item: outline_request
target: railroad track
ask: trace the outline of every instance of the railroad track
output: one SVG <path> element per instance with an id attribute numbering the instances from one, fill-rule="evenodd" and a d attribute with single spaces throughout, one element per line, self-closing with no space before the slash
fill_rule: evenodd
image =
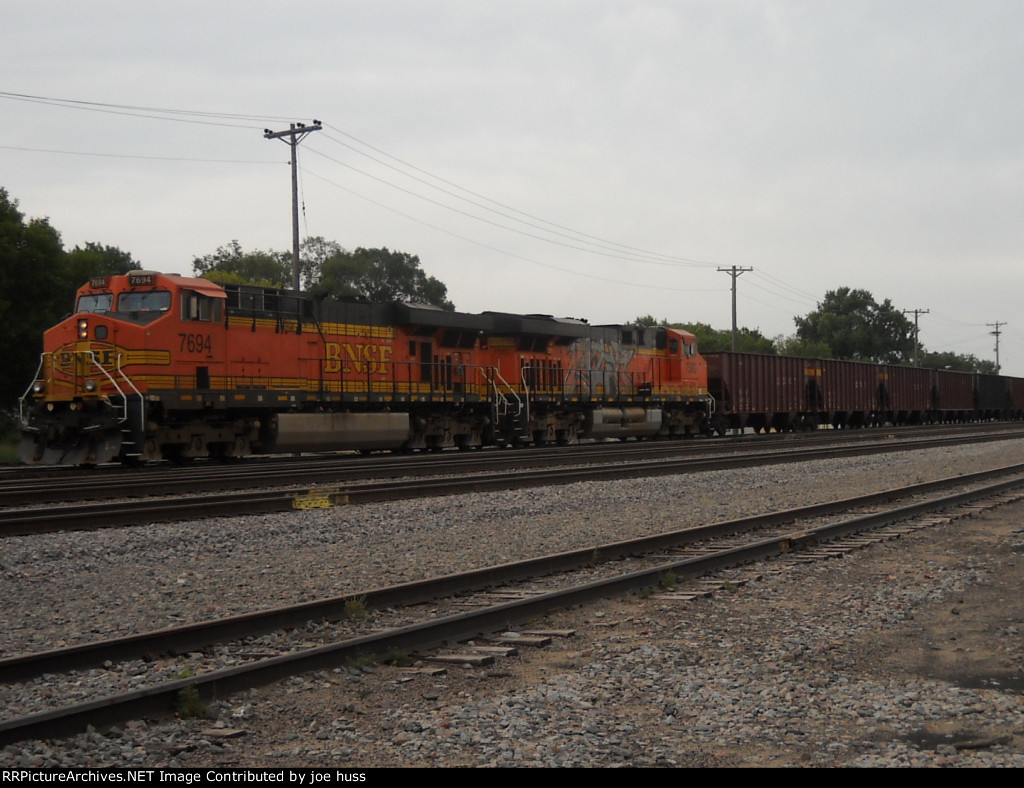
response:
<path id="1" fill-rule="evenodd" d="M 816 560 L 935 522 L 895 525 L 930 511 L 969 504 L 980 498 L 1001 495 L 1024 498 L 1024 464 L 892 491 L 606 545 L 414 583 L 113 640 L 0 660 L 0 674 L 6 683 L 21 681 L 55 697 L 68 697 L 85 682 L 88 695 L 100 694 L 91 678 L 95 673 L 123 676 L 114 665 L 148 666 L 143 687 L 74 705 L 34 711 L 7 709 L 16 714 L 0 722 L 0 744 L 22 739 L 58 736 L 134 717 L 168 714 L 186 692 L 207 699 L 265 684 L 289 675 L 334 667 L 370 656 L 417 652 L 492 634 L 548 614 L 559 608 L 632 591 L 660 588 L 667 599 L 688 599 L 707 592 L 706 586 L 682 587 L 687 580 L 770 557 L 782 556 Z M 183 660 L 158 659 L 166 653 L 188 654 Z M 261 639 L 284 628 L 291 632 L 271 640 Z M 894 508 L 893 499 L 918 499 Z M 187 676 L 208 656 L 210 664 Z M 872 529 L 890 529 L 871 536 L 860 535 Z M 858 515 L 838 517 L 857 509 Z M 456 659 L 466 660 L 464 649 Z"/>
<path id="2" fill-rule="evenodd" d="M 90 470 L 66 468 L 19 468 L 0 471 L 0 508 L 37 504 L 152 497 L 177 494 L 186 488 L 190 493 L 291 486 L 323 485 L 372 479 L 492 472 L 520 469 L 556 467 L 660 458 L 706 458 L 740 452 L 766 453 L 816 445 L 885 447 L 881 450 L 1023 438 L 1024 428 L 997 423 L 937 428 L 913 428 L 829 431 L 797 435 L 741 436 L 720 440 L 613 442 L 558 448 L 433 453 L 406 457 L 390 455 L 257 458 L 230 464 L 203 462 L 188 466 L 108 467 Z"/>
<path id="3" fill-rule="evenodd" d="M 429 476 L 359 484 L 337 484 L 338 468 L 306 469 L 301 476 L 305 487 L 283 486 L 287 481 L 278 470 L 258 473 L 259 489 L 200 494 L 201 479 L 175 480 L 166 484 L 178 494 L 167 497 L 130 498 L 91 503 L 0 509 L 0 538 L 67 530 L 88 530 L 182 520 L 317 508 L 590 481 L 695 473 L 778 463 L 786 463 L 905 450 L 916 450 L 974 442 L 1020 438 L 1019 431 L 893 440 L 885 438 L 823 444 L 773 446 L 767 451 L 760 447 L 715 451 L 713 457 L 682 455 L 670 448 L 643 451 L 631 446 L 624 454 L 604 447 L 592 453 L 568 452 L 557 457 L 538 456 L 539 470 L 517 468 L 528 453 L 506 452 L 507 463 L 499 462 L 491 472 L 481 472 L 479 463 L 459 464 L 454 461 L 429 465 Z M 377 467 L 368 473 L 378 476 L 382 473 Z M 235 479 L 233 486 L 248 487 Z M 308 485 L 322 479 L 323 486 Z M 268 478 L 277 483 L 268 488 Z"/>

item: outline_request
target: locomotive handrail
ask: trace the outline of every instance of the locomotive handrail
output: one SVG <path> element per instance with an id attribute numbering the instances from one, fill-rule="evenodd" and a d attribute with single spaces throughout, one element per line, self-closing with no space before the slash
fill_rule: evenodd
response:
<path id="1" fill-rule="evenodd" d="M 32 381 L 19 399 L 19 418 L 23 426 L 29 428 L 29 423 L 25 413 L 25 401 L 36 384 L 39 380 L 39 374 L 43 367 L 45 357 L 53 355 L 45 351 L 40 354 L 40 359 L 36 371 L 33 376 Z"/>
<path id="2" fill-rule="evenodd" d="M 76 354 L 83 352 L 87 354 L 89 359 L 96 368 L 103 374 L 118 393 L 124 402 L 124 407 L 123 416 L 117 420 L 118 424 L 124 424 L 128 419 L 128 397 L 118 384 L 117 380 L 111 375 L 109 371 L 98 362 L 92 350 L 85 351 L 76 351 Z M 140 416 L 142 415 L 144 406 L 144 398 L 142 394 L 130 378 L 126 375 L 121 367 L 121 360 L 122 354 L 117 354 L 116 370 L 119 375 L 132 389 L 140 397 Z M 144 420 L 139 424 L 145 424 Z"/>
<path id="3" fill-rule="evenodd" d="M 117 369 L 118 373 L 128 384 L 139 398 L 140 405 L 139 412 L 139 425 L 140 433 L 144 433 L 145 429 L 145 397 L 127 374 L 123 370 L 121 364 L 122 354 L 117 354 Z M 128 420 L 128 401 L 125 397 L 125 419 L 121 423 Z"/>
<path id="4" fill-rule="evenodd" d="M 516 410 L 513 416 L 519 416 L 523 411 L 523 401 L 513 387 L 503 377 L 497 367 L 492 366 L 478 370 L 483 374 L 486 381 L 493 388 L 495 399 L 494 407 L 496 416 L 504 416 L 511 412 L 510 401 L 500 389 L 497 381 L 500 381 L 508 392 L 516 400 Z M 485 370 L 490 370 L 492 376 L 488 378 Z"/>

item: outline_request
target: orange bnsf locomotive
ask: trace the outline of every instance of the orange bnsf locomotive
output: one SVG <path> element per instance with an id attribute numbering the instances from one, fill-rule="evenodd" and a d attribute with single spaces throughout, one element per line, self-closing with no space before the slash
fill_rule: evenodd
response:
<path id="1" fill-rule="evenodd" d="M 297 292 L 143 272 L 93 279 L 78 291 L 74 315 L 47 331 L 37 377 L 21 400 L 23 461 L 30 463 L 69 464 L 244 456 L 254 453 L 343 450 L 471 448 L 488 445 L 571 443 L 583 438 L 689 435 L 706 429 L 711 411 L 706 368 L 691 333 L 674 329 L 631 326 L 592 326 L 581 320 L 498 313 L 465 314 L 415 304 L 319 301 Z"/>

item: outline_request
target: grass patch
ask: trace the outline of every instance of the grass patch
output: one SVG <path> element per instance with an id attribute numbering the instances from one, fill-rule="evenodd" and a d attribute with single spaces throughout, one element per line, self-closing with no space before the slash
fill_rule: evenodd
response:
<path id="1" fill-rule="evenodd" d="M 353 657 L 346 660 L 346 665 L 349 669 L 361 671 L 376 664 L 376 655 L 369 653 L 357 657 Z"/>
<path id="2" fill-rule="evenodd" d="M 177 713 L 182 718 L 196 718 L 205 717 L 207 713 L 207 706 L 202 700 L 198 687 L 193 683 L 178 691 Z M 195 674 L 190 665 L 186 666 L 178 675 L 178 679 L 185 679 L 192 678 Z"/>
<path id="3" fill-rule="evenodd" d="M 396 667 L 408 667 L 413 664 L 413 660 L 407 652 L 396 650 L 391 650 L 383 661 L 385 664 Z"/>
<path id="4" fill-rule="evenodd" d="M 352 619 L 359 620 L 365 619 L 368 615 L 368 610 L 366 604 L 366 596 L 356 597 L 346 600 L 344 607 L 345 612 L 348 617 Z"/>
<path id="5" fill-rule="evenodd" d="M 15 465 L 19 464 L 18 449 L 19 443 L 17 440 L 8 438 L 0 442 L 0 465 Z"/>

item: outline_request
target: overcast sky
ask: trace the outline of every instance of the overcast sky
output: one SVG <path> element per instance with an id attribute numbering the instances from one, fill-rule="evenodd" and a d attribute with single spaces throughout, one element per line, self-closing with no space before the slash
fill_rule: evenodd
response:
<path id="1" fill-rule="evenodd" d="M 1024 321 L 1018 308 L 1024 288 L 1024 4 L 1018 0 L 565 1 L 276 2 L 35 0 L 6 6 L 0 32 L 0 182 L 28 217 L 48 217 L 68 248 L 93 241 L 127 250 L 148 269 L 189 274 L 192 260 L 236 239 L 247 249 L 288 249 L 291 244 L 289 146 L 262 133 L 319 118 L 325 126 L 300 144 L 301 236 L 324 236 L 347 248 L 383 246 L 418 255 L 425 270 L 445 282 L 458 309 L 582 316 L 596 323 L 625 322 L 642 315 L 730 327 L 730 276 L 717 268 L 753 268 L 737 278 L 739 322 L 772 337 L 794 333 L 793 316 L 807 314 L 831 288 L 862 288 L 900 309 L 919 310 L 924 346 L 994 359 L 993 323 L 1003 322 L 1000 351 L 1004 372 L 1024 376 Z"/>

